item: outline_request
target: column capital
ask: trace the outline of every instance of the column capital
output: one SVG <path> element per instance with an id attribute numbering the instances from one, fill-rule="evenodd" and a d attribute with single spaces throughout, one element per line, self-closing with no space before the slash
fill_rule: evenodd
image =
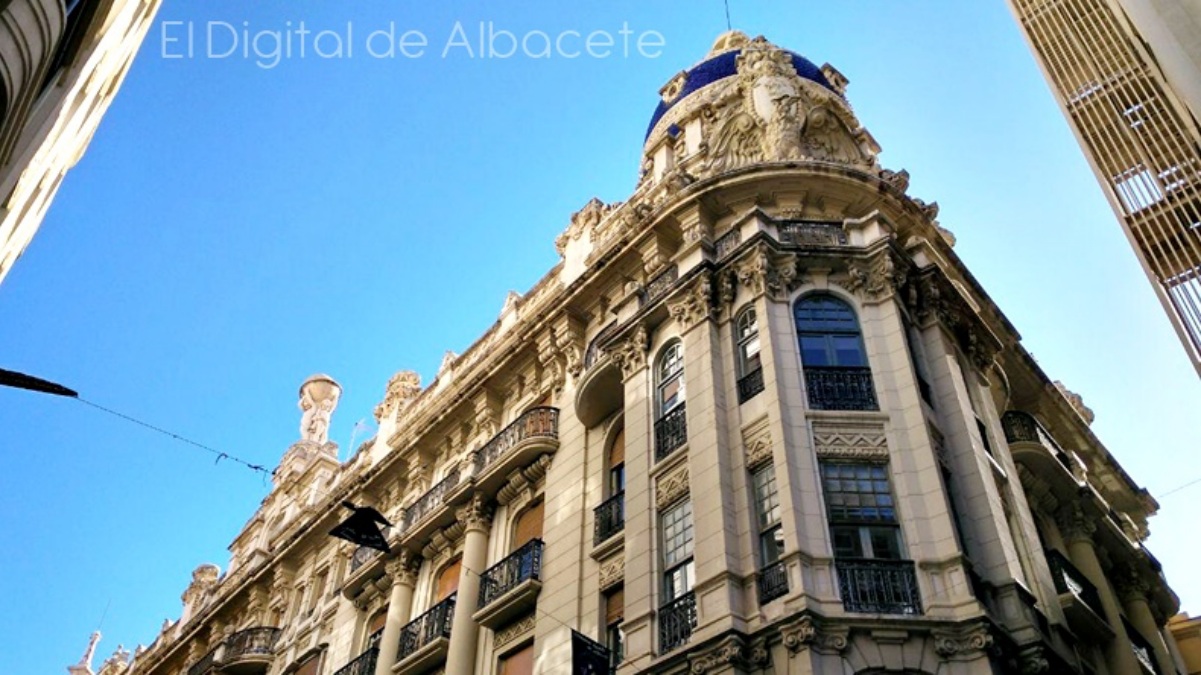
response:
<path id="1" fill-rule="evenodd" d="M 400 549 L 395 556 L 385 562 L 386 573 L 392 580 L 394 584 L 403 584 L 411 587 L 415 586 L 419 568 L 423 557 L 413 554 L 405 549 Z"/>
<path id="2" fill-rule="evenodd" d="M 472 496 L 470 502 L 456 511 L 456 517 L 464 526 L 467 532 L 476 531 L 487 533 L 491 527 L 493 511 L 492 506 L 486 495 L 480 492 L 474 492 Z"/>
<path id="3" fill-rule="evenodd" d="M 1151 586 L 1143 577 L 1136 568 L 1126 565 L 1121 565 L 1114 570 L 1111 579 L 1116 593 L 1123 602 L 1128 604 L 1134 602 L 1147 602 Z"/>
<path id="4" fill-rule="evenodd" d="M 1097 528 L 1095 521 L 1087 516 L 1079 505 L 1070 505 L 1061 509 L 1055 516 L 1062 535 L 1069 544 L 1083 542 L 1093 545 L 1092 538 Z"/>
<path id="5" fill-rule="evenodd" d="M 667 302 L 668 309 L 672 319 L 679 323 L 683 331 L 687 331 L 705 320 L 715 318 L 717 313 L 714 302 L 713 281 L 713 276 L 711 272 L 705 271 Z"/>
<path id="6" fill-rule="evenodd" d="M 737 260 L 733 266 L 734 277 L 738 285 L 744 288 L 754 297 L 766 294 L 769 299 L 781 301 L 788 299 L 788 295 L 805 281 L 797 272 L 797 255 L 789 253 L 775 253 L 765 245 L 759 245 Z"/>
<path id="7" fill-rule="evenodd" d="M 623 382 L 629 380 L 647 365 L 646 354 L 649 348 L 649 335 L 645 326 L 641 325 L 636 326 L 627 338 L 615 344 L 607 350 L 614 362 L 620 369 Z"/>

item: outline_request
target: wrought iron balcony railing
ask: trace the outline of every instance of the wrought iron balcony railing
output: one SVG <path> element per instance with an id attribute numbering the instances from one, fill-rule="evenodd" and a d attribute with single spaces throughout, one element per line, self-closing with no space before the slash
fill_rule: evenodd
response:
<path id="1" fill-rule="evenodd" d="M 849 410 L 872 411 L 878 409 L 870 367 L 808 367 L 804 370 L 810 408 L 816 410 Z"/>
<path id="2" fill-rule="evenodd" d="M 535 539 L 526 543 L 516 551 L 484 572 L 480 577 L 479 600 L 479 608 L 485 607 L 525 581 L 540 579 L 543 547 L 543 540 Z"/>
<path id="3" fill-rule="evenodd" d="M 744 403 L 752 398 L 756 395 L 764 390 L 763 370 L 758 368 L 740 378 L 737 382 L 738 403 Z"/>
<path id="4" fill-rule="evenodd" d="M 594 545 L 598 545 L 624 529 L 624 491 L 613 496 L 594 509 Z"/>
<path id="5" fill-rule="evenodd" d="M 584 366 L 585 370 L 591 368 L 601 356 L 600 346 L 610 337 L 619 325 L 615 322 L 610 324 L 601 330 L 593 339 L 586 348 L 584 360 Z"/>
<path id="6" fill-rule="evenodd" d="M 1153 647 L 1127 620 L 1123 618 L 1122 623 L 1129 639 L 1136 659 L 1145 670 L 1147 672 L 1156 675 L 1160 675 L 1161 672 L 1157 666 L 1153 654 Z"/>
<path id="7" fill-rule="evenodd" d="M 671 265 L 648 282 L 639 296 L 640 306 L 648 304 L 662 296 L 674 285 L 678 278 L 678 270 L 675 265 Z"/>
<path id="8" fill-rule="evenodd" d="M 527 411 L 495 436 L 485 445 L 476 452 L 475 459 L 477 473 L 481 473 L 503 456 L 507 451 L 527 439 L 539 437 L 551 439 L 558 439 L 558 409 L 551 407 L 536 407 Z"/>
<path id="9" fill-rule="evenodd" d="M 371 635 L 368 640 L 367 648 L 354 659 L 335 672 L 334 675 L 373 675 L 378 658 L 379 644 L 382 634 L 382 628 Z"/>
<path id="10" fill-rule="evenodd" d="M 757 581 L 760 606 L 766 604 L 787 594 L 789 589 L 786 567 L 782 561 L 778 561 L 761 569 Z"/>
<path id="11" fill-rule="evenodd" d="M 244 656 L 257 655 L 270 655 L 274 653 L 276 644 L 281 633 L 281 629 L 274 627 L 255 627 L 233 633 L 226 641 L 226 647 L 223 660 L 227 662 Z"/>
<path id="12" fill-rule="evenodd" d="M 1104 617 L 1103 608 L 1097 588 L 1061 553 L 1049 548 L 1045 553 L 1052 575 L 1055 588 L 1058 594 L 1069 593 L 1077 597 L 1099 617 Z"/>
<path id="13" fill-rule="evenodd" d="M 921 614 L 922 610 L 914 563 L 906 560 L 850 559 L 843 558 L 835 561 L 840 591 L 845 609 L 850 612 L 913 615 Z"/>
<path id="14" fill-rule="evenodd" d="M 404 521 L 404 529 L 408 530 L 414 524 L 419 522 L 430 513 L 442 506 L 446 494 L 459 484 L 459 468 L 454 468 L 446 477 L 421 496 L 415 503 L 406 510 Z"/>
<path id="15" fill-rule="evenodd" d="M 405 626 L 401 631 L 398 653 L 398 660 L 402 660 L 415 653 L 422 648 L 440 638 L 449 639 L 454 611 L 456 595 L 453 594 Z"/>
<path id="16" fill-rule="evenodd" d="M 211 671 L 215 665 L 215 659 L 217 648 L 215 647 L 202 657 L 194 664 L 188 668 L 187 675 L 203 675 Z"/>
<path id="17" fill-rule="evenodd" d="M 1001 422 L 1008 443 L 1028 442 L 1042 444 L 1066 469 L 1071 470 L 1071 460 L 1067 454 L 1042 427 L 1033 416 L 1021 411 L 1008 411 L 1002 415 Z"/>
<path id="18" fill-rule="evenodd" d="M 716 255 L 718 259 L 723 258 L 737 248 L 741 241 L 741 233 L 740 229 L 736 227 L 717 239 L 714 244 Z"/>
<path id="19" fill-rule="evenodd" d="M 685 404 L 681 403 L 657 420 L 654 425 L 655 445 L 655 454 L 656 460 L 661 460 L 685 443 L 687 439 L 687 434 Z"/>
<path id="20" fill-rule="evenodd" d="M 353 573 L 374 558 L 379 555 L 380 551 L 370 547 L 364 546 L 360 546 L 353 552 L 349 567 L 349 571 Z M 388 537 L 385 530 L 385 538 Z"/>
<path id="21" fill-rule="evenodd" d="M 804 221 L 781 222 L 777 226 L 781 243 L 795 245 L 826 245 L 833 246 L 844 245 L 848 244 L 847 235 L 840 223 Z"/>
<path id="22" fill-rule="evenodd" d="M 660 653 L 665 653 L 687 642 L 698 622 L 695 593 L 689 592 L 662 606 L 658 612 Z"/>

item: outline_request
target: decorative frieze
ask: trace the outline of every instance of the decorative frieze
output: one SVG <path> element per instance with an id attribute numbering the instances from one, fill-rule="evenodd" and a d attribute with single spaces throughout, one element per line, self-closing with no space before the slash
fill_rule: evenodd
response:
<path id="1" fill-rule="evenodd" d="M 656 508 L 663 510 L 688 494 L 689 490 L 689 476 L 687 464 L 682 464 L 680 467 L 656 480 Z"/>
<path id="2" fill-rule="evenodd" d="M 994 638 L 986 624 L 977 623 L 957 627 L 953 629 L 934 629 L 932 633 L 936 653 L 945 658 L 953 660 L 978 658 L 982 653 L 988 653 L 994 650 Z"/>
<path id="3" fill-rule="evenodd" d="M 731 667 L 741 670 L 759 668 L 768 662 L 769 654 L 766 645 L 761 639 L 750 645 L 745 638 L 739 635 L 728 635 L 712 646 L 688 656 L 689 672 L 693 675 L 701 675 Z"/>
<path id="4" fill-rule="evenodd" d="M 885 433 L 881 425 L 824 424 L 818 422 L 814 427 L 814 438 L 817 456 L 821 458 L 865 461 L 888 461 L 889 455 Z"/>
<path id="5" fill-rule="evenodd" d="M 533 612 L 523 617 L 514 621 L 507 626 L 495 633 L 493 644 L 495 648 L 499 648 L 512 642 L 520 638 L 533 631 L 536 621 L 536 617 Z"/>
<path id="6" fill-rule="evenodd" d="M 815 620 L 812 616 L 806 615 L 795 621 L 784 624 L 779 629 L 783 645 L 792 653 L 797 653 L 805 649 L 812 649 L 821 653 L 838 654 L 848 647 L 849 628 L 841 626 L 828 626 Z"/>
<path id="7" fill-rule="evenodd" d="M 743 429 L 742 433 L 745 452 L 745 461 L 747 469 L 752 471 L 772 460 L 772 445 L 768 421 L 765 417 Z"/>
<path id="8" fill-rule="evenodd" d="M 607 590 L 623 582 L 625 567 L 624 553 L 605 560 L 600 563 L 598 584 L 601 591 Z"/>

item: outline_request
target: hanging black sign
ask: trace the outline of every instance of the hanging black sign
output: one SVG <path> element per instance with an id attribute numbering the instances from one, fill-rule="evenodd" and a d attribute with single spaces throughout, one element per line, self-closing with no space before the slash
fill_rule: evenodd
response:
<path id="1" fill-rule="evenodd" d="M 608 675 L 610 671 L 610 652 L 605 646 L 572 629 L 572 662 L 571 671 L 572 675 Z"/>
<path id="2" fill-rule="evenodd" d="M 386 539 L 380 530 L 379 525 L 392 526 L 376 509 L 369 507 L 357 507 L 352 503 L 343 501 L 342 505 L 354 513 L 330 531 L 329 535 L 347 540 L 359 545 L 371 548 L 387 553 L 389 549 Z"/>

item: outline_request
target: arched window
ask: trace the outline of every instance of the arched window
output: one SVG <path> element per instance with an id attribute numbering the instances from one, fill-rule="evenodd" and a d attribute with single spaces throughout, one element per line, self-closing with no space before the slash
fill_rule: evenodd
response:
<path id="1" fill-rule="evenodd" d="M 753 307 L 749 307 L 739 314 L 735 322 L 736 357 L 738 400 L 743 403 L 762 391 L 764 387 L 761 367 L 759 330 L 756 311 Z"/>
<path id="2" fill-rule="evenodd" d="M 667 347 L 660 357 L 657 370 L 658 416 L 662 417 L 684 401 L 682 345 L 678 340 Z"/>
<path id="3" fill-rule="evenodd" d="M 657 418 L 655 430 L 656 460 L 661 459 L 684 444 L 687 435 L 684 403 L 685 399 L 682 342 L 676 341 L 671 343 L 662 351 L 656 366 L 656 394 Z"/>
<path id="4" fill-rule="evenodd" d="M 862 340 L 859 324 L 853 309 L 844 301 L 831 295 L 817 294 L 803 297 L 794 305 L 794 315 L 810 407 L 821 410 L 878 410 L 871 374 Z"/>

